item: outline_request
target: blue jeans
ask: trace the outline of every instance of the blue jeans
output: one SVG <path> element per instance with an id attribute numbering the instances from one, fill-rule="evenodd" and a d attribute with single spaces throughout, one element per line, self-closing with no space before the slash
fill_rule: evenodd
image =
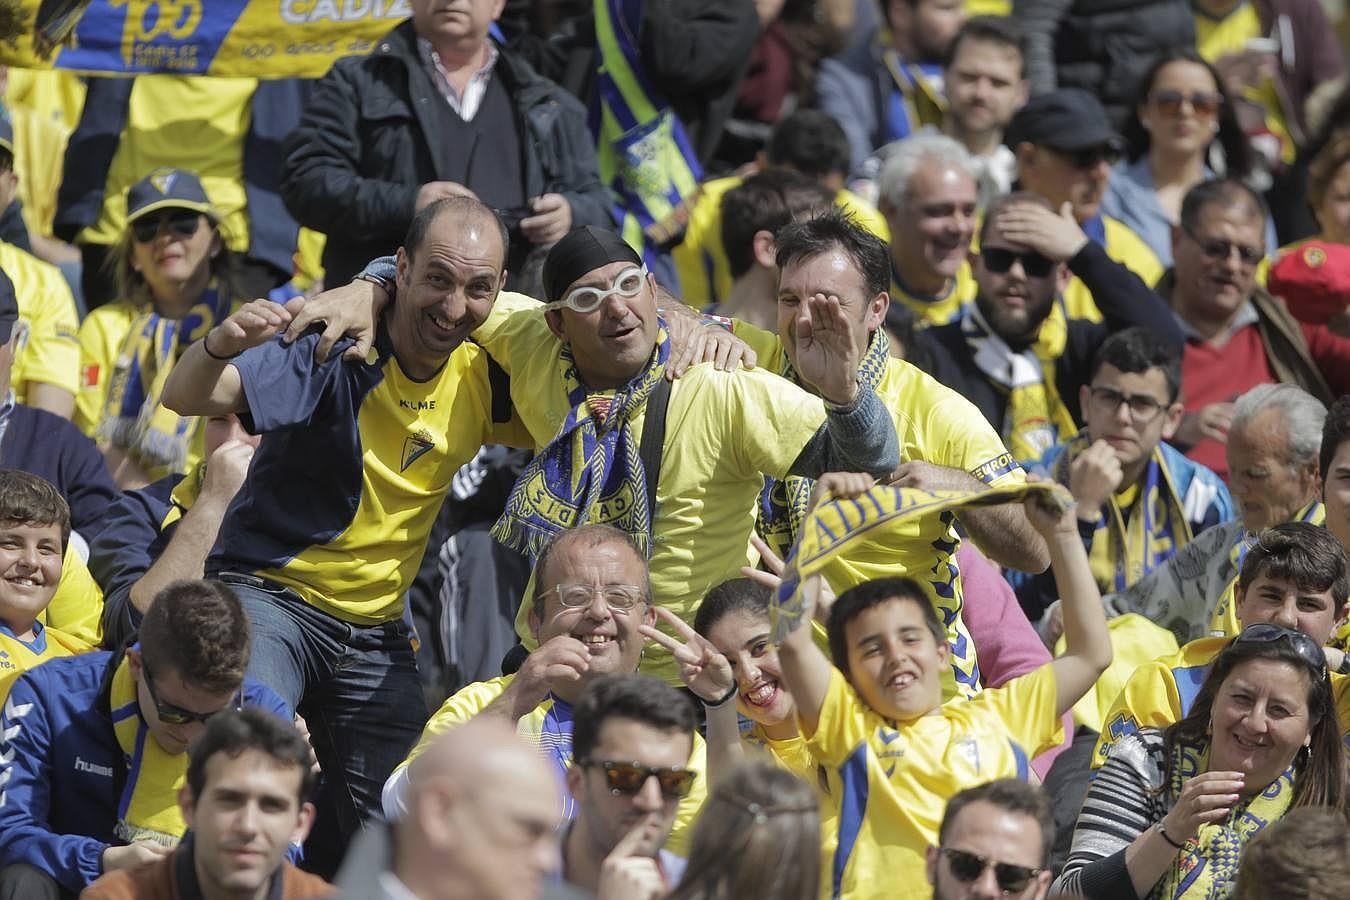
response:
<path id="1" fill-rule="evenodd" d="M 287 588 L 252 576 L 221 572 L 219 580 L 232 586 L 252 625 L 252 649 L 247 675 L 273 688 L 305 718 L 323 777 L 315 802 L 319 813 L 305 852 L 306 868 L 331 878 L 354 834 L 379 813 L 381 789 L 396 765 L 406 758 L 429 717 L 418 678 L 409 626 L 401 619 L 367 627 L 346 622 L 312 607 Z"/>

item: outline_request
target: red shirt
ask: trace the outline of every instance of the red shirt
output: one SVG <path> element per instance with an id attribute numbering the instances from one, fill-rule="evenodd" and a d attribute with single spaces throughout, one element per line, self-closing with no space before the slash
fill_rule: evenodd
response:
<path id="1" fill-rule="evenodd" d="M 1226 344 L 1219 347 L 1191 338 L 1186 341 L 1182 364 L 1183 403 L 1187 412 L 1195 412 L 1210 404 L 1233 401 L 1254 386 L 1276 382 L 1256 325 L 1247 325 L 1237 330 Z M 1207 438 L 1198 443 L 1187 453 L 1188 457 L 1210 468 L 1227 481 L 1227 468 L 1224 443 Z"/>

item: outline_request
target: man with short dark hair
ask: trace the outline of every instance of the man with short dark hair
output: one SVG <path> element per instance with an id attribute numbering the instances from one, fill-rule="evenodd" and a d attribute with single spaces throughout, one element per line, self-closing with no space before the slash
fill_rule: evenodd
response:
<path id="1" fill-rule="evenodd" d="M 936 844 L 927 851 L 927 874 L 936 900 L 975 900 L 1011 896 L 1027 900 L 1043 900 L 1048 890 L 1052 875 L 1049 866 L 1054 827 L 1050 799 L 1041 788 L 1015 779 L 1000 779 L 958 792 L 948 801 Z"/>
<path id="2" fill-rule="evenodd" d="M 943 131 L 960 142 L 970 154 L 978 170 L 981 206 L 986 206 L 995 196 L 1011 191 L 1016 165 L 1015 155 L 1003 142 L 1004 131 L 1019 108 L 1027 101 L 1028 89 L 1025 73 L 1022 33 L 1015 19 L 1002 16 L 977 16 L 966 21 L 952 41 L 944 68 L 943 80 L 947 106 L 942 125 Z"/>
<path id="3" fill-rule="evenodd" d="M 1233 895 L 1234 900 L 1265 900 L 1277 896 L 1284 900 L 1339 900 L 1350 880 L 1350 832 L 1341 811 L 1326 807 L 1298 807 L 1260 831 L 1243 850 Z"/>
<path id="4" fill-rule="evenodd" d="M 330 895 L 332 886 L 315 876 L 299 871 L 285 859 L 289 846 L 301 844 L 313 821 L 314 809 L 307 799 L 316 781 L 312 752 L 304 736 L 290 723 L 256 708 L 216 715 L 190 751 L 186 782 L 179 790 L 178 804 L 190 832 L 170 854 L 136 868 L 113 871 L 101 877 L 81 894 L 82 900 L 173 900 L 194 896 L 206 900 L 234 900 L 245 897 L 281 900 Z"/>
<path id="5" fill-rule="evenodd" d="M 1070 213 L 1055 213 L 1047 200 L 1037 194 L 1017 193 L 998 198 L 987 211 L 980 230 L 978 251 L 970 251 L 969 260 L 978 288 L 974 302 L 966 305 L 960 318 L 922 333 L 933 347 L 933 376 L 977 405 L 1020 463 L 1038 460 L 1051 446 L 1076 434 L 1080 420 L 1076 404 L 1082 386 L 1088 383 L 1092 360 L 1101 342 L 1112 332 L 1134 326 L 1145 327 L 1180 346 L 1181 336 L 1164 301 L 1085 233 Z M 1105 322 L 1071 317 L 1065 323 L 1056 292 L 1070 272 L 1081 278 L 1097 298 Z"/>
<path id="6" fill-rule="evenodd" d="M 339 355 L 314 363 L 315 331 L 288 345 L 274 336 L 291 322 L 294 306 L 254 300 L 186 350 L 164 390 L 164 403 L 186 415 L 238 414 L 247 430 L 263 435 L 242 488 L 222 526 L 206 571 L 235 586 L 256 630 L 251 672 L 303 711 L 316 737 L 316 753 L 326 777 L 318 799 L 320 814 L 306 859 L 316 872 L 334 872 L 347 841 L 379 807 L 379 788 L 413 743 L 426 717 L 403 602 L 452 476 L 485 443 L 524 444 L 526 437 L 511 416 L 503 382 L 494 374 L 482 349 L 464 338 L 490 314 L 504 279 L 506 234 L 495 213 L 476 200 L 460 197 L 433 202 L 415 216 L 395 265 L 400 297 L 379 320 L 374 354 L 350 366 Z"/>
<path id="7" fill-rule="evenodd" d="M 1022 189 L 1045 198 L 1056 213 L 1068 206 L 1076 223 L 1092 242 L 1100 246 L 1109 258 L 1125 266 L 1151 287 L 1163 273 L 1161 265 L 1146 243 L 1126 225 L 1101 213 L 1101 204 L 1111 176 L 1111 167 L 1119 158 L 1122 142 L 1096 96 L 1077 88 L 1065 88 L 1032 97 L 1013 117 L 1004 131 L 1004 140 L 1016 156 L 1018 182 Z M 1063 303 L 1068 317 L 1100 321 L 1105 313 L 1094 286 L 1076 277 L 1063 290 Z"/>
<path id="8" fill-rule="evenodd" d="M 1036 464 L 1069 489 L 1077 503 L 1077 519 L 1099 589 L 1105 594 L 1122 591 L 1171 557 L 1205 529 L 1234 518 L 1234 507 L 1227 488 L 1211 470 L 1191 461 L 1167 444 L 1181 417 L 1181 365 L 1178 350 L 1152 332 L 1134 327 L 1111 336 L 1101 345 L 1094 359 L 1089 382 L 1080 389 L 1079 401 L 1086 427 L 1076 436 L 1051 448 Z M 1053 584 L 1039 576 L 1018 588 L 1019 600 L 1033 623 L 1056 595 Z"/>
<path id="9" fill-rule="evenodd" d="M 105 872 L 150 862 L 166 854 L 187 828 L 176 801 L 187 770 L 186 753 L 211 717 L 224 710 L 255 706 L 289 719 L 292 710 L 273 690 L 243 676 L 249 660 L 250 626 L 238 599 L 228 587 L 214 582 L 186 581 L 173 583 L 158 595 L 141 625 L 138 642 L 120 652 L 96 652 L 48 662 L 17 679 L 0 717 L 0 779 L 7 802 L 0 806 L 0 897 L 28 900 L 72 897 Z"/>
<path id="10" fill-rule="evenodd" d="M 1174 440 L 1189 456 L 1227 478 L 1224 444 L 1232 416 L 1234 398 L 1258 385 L 1277 382 L 1294 384 L 1325 404 L 1350 390 L 1350 340 L 1332 333 L 1326 326 L 1297 321 L 1284 304 L 1259 285 L 1257 270 L 1266 253 L 1265 226 L 1268 211 L 1264 199 L 1241 181 L 1228 179 L 1201 182 L 1183 198 L 1179 225 L 1172 230 L 1174 267 L 1157 285 L 1158 292 L 1168 299 L 1186 340 L 1182 366 L 1186 414 Z"/>
<path id="11" fill-rule="evenodd" d="M 696 735 L 694 706 L 674 688 L 640 673 L 603 676 L 590 685 L 578 703 L 573 732 L 573 762 L 567 774 L 567 785 L 578 811 L 562 838 L 563 876 L 568 883 L 595 893 L 609 871 L 623 869 L 631 881 L 667 893 L 679 880 L 685 861 L 663 849 L 671 831 L 679 803 L 707 773 L 688 766 Z"/>

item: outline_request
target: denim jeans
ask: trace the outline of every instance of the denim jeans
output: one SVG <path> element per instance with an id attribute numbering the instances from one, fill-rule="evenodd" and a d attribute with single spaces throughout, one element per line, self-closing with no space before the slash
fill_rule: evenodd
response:
<path id="1" fill-rule="evenodd" d="M 247 675 L 273 688 L 305 718 L 323 778 L 315 802 L 319 813 L 305 851 L 306 868 L 331 878 L 354 834 L 379 813 L 382 786 L 396 765 L 406 758 L 428 718 L 416 667 L 409 626 L 402 619 L 366 627 L 349 623 L 322 612 L 282 586 L 251 576 L 225 572 L 217 576 L 236 592 L 252 625 L 252 650 Z"/>

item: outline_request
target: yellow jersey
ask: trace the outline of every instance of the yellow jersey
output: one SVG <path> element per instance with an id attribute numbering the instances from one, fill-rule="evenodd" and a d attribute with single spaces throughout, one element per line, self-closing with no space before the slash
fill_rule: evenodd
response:
<path id="1" fill-rule="evenodd" d="M 157 74 L 136 76 L 129 101 L 126 125 L 108 171 L 103 208 L 95 224 L 80 231 L 77 242 L 107 246 L 116 243 L 126 226 L 126 190 L 158 166 L 168 165 L 196 173 L 221 220 L 221 234 L 231 251 L 247 251 L 249 239 L 243 178 L 243 147 L 251 121 L 252 98 L 257 86 L 257 79 Z"/>
<path id="2" fill-rule="evenodd" d="M 902 304 L 915 313 L 917 327 L 946 324 L 958 318 L 964 305 L 974 300 L 978 292 L 978 287 L 968 262 L 963 262 L 947 290 L 939 296 L 930 296 L 914 293 L 899 283 L 893 274 L 890 292 L 890 302 Z"/>
<path id="3" fill-rule="evenodd" d="M 11 105 L 8 109 L 13 127 L 14 149 L 14 170 L 18 177 L 17 196 L 21 203 L 24 223 L 31 234 L 51 237 L 58 195 L 62 179 L 64 154 L 71 131 L 59 120 L 44 115 L 36 110 L 19 105 Z"/>
<path id="4" fill-rule="evenodd" d="M 680 283 L 681 300 L 697 309 L 725 300 L 730 292 L 733 280 L 721 237 L 721 200 L 728 191 L 740 185 L 745 178 L 739 176 L 730 176 L 704 182 L 690 214 L 684 237 L 672 251 Z M 889 232 L 885 220 L 874 206 L 858 195 L 845 189 L 836 193 L 836 206 L 851 215 L 866 229 L 884 241 L 889 241 Z"/>
<path id="5" fill-rule="evenodd" d="M 566 771 L 572 765 L 572 705 L 550 693 L 539 705 L 518 720 L 517 733 L 553 764 L 563 802 L 563 819 L 568 822 L 576 816 L 576 805 L 565 786 Z M 397 777 L 438 736 L 474 718 L 502 694 L 516 677 L 509 675 L 467 685 L 445 701 L 427 723 L 421 736 L 406 760 L 395 769 L 392 777 Z M 674 827 L 665 848 L 680 855 L 687 852 L 690 832 L 707 796 L 708 773 L 705 741 L 696 731 L 693 736 L 693 749 L 687 766 L 698 773 L 692 791 L 679 802 Z"/>
<path id="6" fill-rule="evenodd" d="M 96 436 L 108 392 L 110 380 L 125 341 L 136 318 L 141 314 L 140 308 L 126 301 L 117 300 L 97 307 L 88 314 L 78 330 L 79 360 L 78 383 L 75 413 L 72 420 L 91 439 Z"/>
<path id="7" fill-rule="evenodd" d="M 1263 36 L 1259 15 L 1254 5 L 1249 2 L 1242 2 L 1220 20 L 1196 10 L 1194 18 L 1196 33 L 1196 48 L 1202 58 L 1211 63 L 1230 53 L 1242 53 L 1249 41 Z M 1280 142 L 1280 158 L 1287 164 L 1294 162 L 1297 150 L 1289 131 L 1279 93 L 1273 80 L 1265 79 L 1258 85 L 1244 89 L 1242 98 L 1257 104 L 1264 110 L 1266 129 Z"/>
<path id="8" fill-rule="evenodd" d="M 23 328 L 11 371 L 11 381 L 18 403 L 28 403 L 29 385 L 37 383 L 53 385 L 77 396 L 80 354 L 78 331 L 80 325 L 73 294 L 60 270 L 11 244 L 0 241 L 0 266 L 13 282 L 19 309 L 19 320 Z"/>
<path id="9" fill-rule="evenodd" d="M 59 630 L 34 622 L 33 627 L 33 636 L 31 640 L 20 640 L 6 624 L 0 623 L 0 705 L 4 702 L 13 683 L 22 674 L 51 659 L 75 655 L 93 650 L 92 646 Z"/>
<path id="10" fill-rule="evenodd" d="M 983 689 L 974 699 L 952 699 L 934 713 L 903 724 L 886 720 L 865 705 L 837 669 L 832 671 L 830 684 L 815 732 L 803 732 L 814 757 L 840 781 L 840 807 L 834 851 L 822 864 L 830 874 L 833 896 L 844 898 L 894 898 L 901 884 L 909 897 L 930 896 L 925 869 L 925 849 L 936 842 L 948 799 L 960 790 L 1003 777 L 1029 778 L 1029 760 L 1063 741 L 1063 728 L 1056 710 L 1056 685 L 1051 665 L 1047 664 L 998 688 Z"/>

